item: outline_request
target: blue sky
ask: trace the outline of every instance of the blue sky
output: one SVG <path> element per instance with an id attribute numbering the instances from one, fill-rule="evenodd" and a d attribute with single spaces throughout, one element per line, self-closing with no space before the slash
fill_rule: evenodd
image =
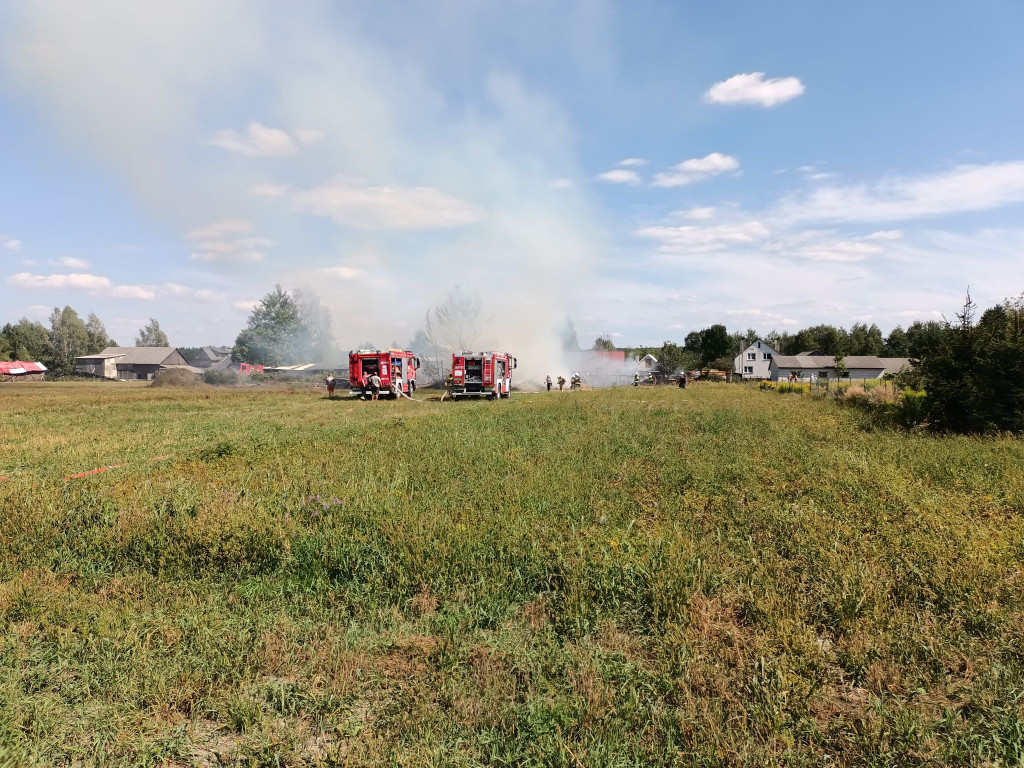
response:
<path id="1" fill-rule="evenodd" d="M 55 304 L 98 313 L 118 340 L 129 341 L 149 316 L 157 316 L 175 344 L 231 343 L 250 305 L 276 283 L 316 291 L 332 310 L 340 343 L 406 341 L 455 284 L 479 291 L 487 306 L 489 341 L 518 349 L 553 344 L 560 322 L 571 315 L 585 344 L 605 332 L 621 343 L 659 343 L 714 322 L 766 332 L 817 323 L 876 322 L 884 328 L 953 313 L 967 288 L 986 305 L 1024 290 L 1024 46 L 1024 6 L 1016 2 L 953 3 L 516 2 L 344 3 L 199 2 L 71 4 L 41 0 L 0 5 L 0 321 L 45 317 Z"/>

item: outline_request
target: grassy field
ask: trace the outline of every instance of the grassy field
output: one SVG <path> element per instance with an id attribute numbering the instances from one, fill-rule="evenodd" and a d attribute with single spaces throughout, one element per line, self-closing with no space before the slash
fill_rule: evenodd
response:
<path id="1" fill-rule="evenodd" d="M 0 535 L 0 765 L 551 765 L 578 766 L 893 765 L 1021 765 L 1024 760 L 1024 440 L 869 431 L 836 404 L 728 385 L 517 395 L 509 402 L 332 402 L 312 391 L 173 390 L 110 384 L 0 384 Z M 71 481 L 69 475 L 110 465 L 124 466 Z"/>

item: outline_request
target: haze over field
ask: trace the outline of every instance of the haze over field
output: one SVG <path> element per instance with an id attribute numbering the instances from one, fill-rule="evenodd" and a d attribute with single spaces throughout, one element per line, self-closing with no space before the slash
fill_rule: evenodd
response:
<path id="1" fill-rule="evenodd" d="M 448 2 L 415 4 L 206 2 L 73 4 L 43 1 L 5 4 L 0 13 L 0 295 L 5 320 L 42 319 L 65 302 L 102 315 L 115 339 L 130 338 L 149 316 L 157 316 L 174 344 L 232 343 L 251 306 L 273 285 L 316 290 L 331 308 L 340 345 L 405 343 L 422 327 L 424 314 L 456 284 L 479 292 L 496 324 L 486 343 L 534 360 L 554 353 L 565 317 L 574 319 L 583 345 L 604 332 L 620 343 L 658 343 L 715 322 L 780 331 L 814 323 L 876 322 L 884 329 L 956 309 L 967 285 L 984 306 L 1024 286 L 1022 89 L 1024 8 L 1012 2 L 944 8 L 923 26 L 918 9 L 877 2 L 848 7 L 773 4 L 746 8 L 741 18 L 713 4 L 509 3 Z"/>

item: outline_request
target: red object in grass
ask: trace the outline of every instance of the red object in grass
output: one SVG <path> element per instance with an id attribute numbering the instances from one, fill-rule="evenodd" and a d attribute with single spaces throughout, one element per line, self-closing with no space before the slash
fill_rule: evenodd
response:
<path id="1" fill-rule="evenodd" d="M 123 467 L 125 465 L 114 465 L 102 467 L 69 476 L 64 479 L 78 479 L 110 470 Z"/>

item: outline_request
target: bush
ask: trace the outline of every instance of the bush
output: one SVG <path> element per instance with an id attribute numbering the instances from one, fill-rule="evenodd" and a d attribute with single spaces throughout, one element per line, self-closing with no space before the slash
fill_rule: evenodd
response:
<path id="1" fill-rule="evenodd" d="M 927 402 L 926 393 L 922 390 L 905 389 L 901 395 L 894 413 L 900 425 L 906 428 L 912 428 L 924 423 L 927 415 Z"/>
<path id="2" fill-rule="evenodd" d="M 202 383 L 199 375 L 180 367 L 172 367 L 159 372 L 154 378 L 150 386 L 157 387 L 192 388 L 199 387 Z"/>
<path id="3" fill-rule="evenodd" d="M 237 386 L 240 381 L 239 376 L 235 371 L 228 369 L 209 369 L 204 371 L 202 378 L 204 383 L 215 386 Z"/>

